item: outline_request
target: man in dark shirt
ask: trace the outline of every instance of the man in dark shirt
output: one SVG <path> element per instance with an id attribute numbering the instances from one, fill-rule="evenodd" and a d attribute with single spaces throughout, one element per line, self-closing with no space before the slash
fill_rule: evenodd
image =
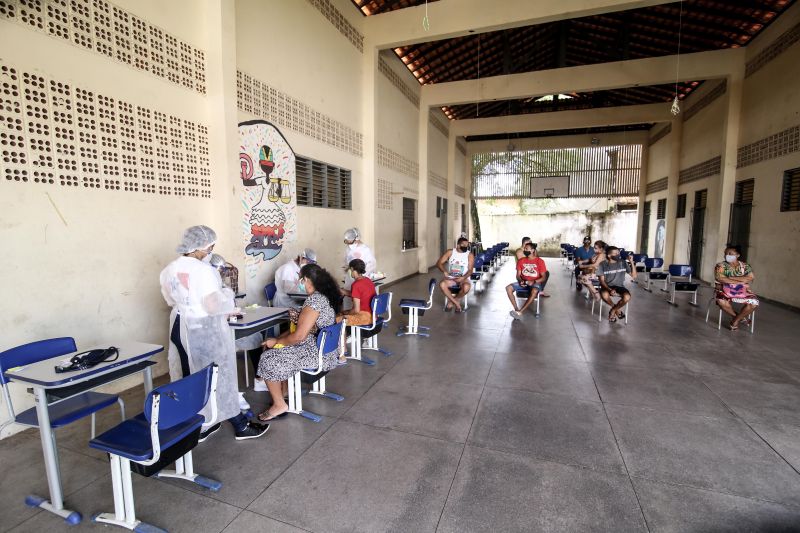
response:
<path id="1" fill-rule="evenodd" d="M 630 254 L 627 260 L 622 260 L 620 256 L 620 251 L 617 247 L 609 246 L 606 250 L 607 260 L 600 263 L 597 269 L 597 273 L 600 283 L 600 297 L 610 306 L 609 317 L 609 321 L 614 322 L 619 318 L 624 318 L 624 314 L 620 310 L 631 300 L 631 294 L 625 287 L 625 276 L 635 270 Z M 619 296 L 620 300 L 616 304 L 610 299 L 614 296 Z"/>
<path id="2" fill-rule="evenodd" d="M 576 283 L 576 290 L 580 291 L 582 286 L 577 280 L 583 272 L 582 266 L 586 266 L 594 255 L 594 251 L 592 246 L 590 237 L 586 236 L 583 240 L 583 246 L 578 248 L 574 252 L 575 271 Z"/>

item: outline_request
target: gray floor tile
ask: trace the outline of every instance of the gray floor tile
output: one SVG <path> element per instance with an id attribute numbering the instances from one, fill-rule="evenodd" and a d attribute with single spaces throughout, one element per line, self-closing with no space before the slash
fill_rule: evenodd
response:
<path id="1" fill-rule="evenodd" d="M 461 445 L 395 431 L 372 428 L 358 424 L 339 421 L 294 465 L 251 505 L 249 509 L 293 525 L 314 531 L 433 531 L 441 513 L 462 449 Z"/>
<path id="2" fill-rule="evenodd" d="M 395 429 L 463 443 L 466 439 L 481 395 L 482 387 L 468 384 L 439 382 L 436 377 L 422 378 L 397 375 L 388 375 L 367 392 L 342 418 L 365 424 Z"/>
<path id="3" fill-rule="evenodd" d="M 625 342 L 618 342 L 598 341 L 590 339 L 582 339 L 582 345 L 586 360 L 592 363 L 636 368 L 657 369 L 676 371 L 685 371 L 685 366 L 680 359 L 673 354 L 667 345 L 654 343 L 644 343 L 631 345 Z"/>
<path id="4" fill-rule="evenodd" d="M 633 481 L 649 527 L 652 533 L 732 533 L 736 532 L 791 533 L 800 531 L 800 510 L 788 508 L 774 503 L 754 500 L 732 495 L 680 486 L 664 484 L 634 477 Z"/>
<path id="5" fill-rule="evenodd" d="M 687 374 L 654 369 L 641 369 L 629 367 L 593 365 L 592 372 L 603 400 L 607 403 L 647 407 L 660 410 L 684 411 L 717 416 L 729 417 L 733 415 L 718 398 L 704 383 Z"/>
<path id="6" fill-rule="evenodd" d="M 432 353 L 426 352 L 409 354 L 392 369 L 389 379 L 392 380 L 400 376 L 419 379 L 432 379 L 442 383 L 454 384 L 458 383 L 476 386 L 482 386 L 485 382 L 494 357 L 494 353 L 466 350 L 462 350 L 458 352 L 446 351 Z"/>
<path id="7" fill-rule="evenodd" d="M 602 470 L 622 472 L 624 468 L 602 405 L 597 402 L 580 401 L 566 396 L 548 395 L 519 390 L 499 389 L 487 387 L 469 438 L 470 444 L 571 464 L 576 464 Z"/>
<path id="8" fill-rule="evenodd" d="M 226 533 L 301 533 L 307 531 L 261 515 L 250 511 L 245 510 L 238 515 L 224 531 Z"/>
<path id="9" fill-rule="evenodd" d="M 507 356 L 498 355 L 495 359 L 487 382 L 489 386 L 500 388 L 509 388 L 527 390 L 537 392 L 570 396 L 575 398 L 594 401 L 600 401 L 592 376 L 585 362 L 554 362 L 550 359 L 539 360 L 535 357 L 517 354 Z"/>
<path id="10" fill-rule="evenodd" d="M 241 510 L 235 507 L 152 478 L 146 478 L 133 474 L 133 489 L 136 515 L 138 519 L 174 533 L 220 532 L 234 519 Z M 110 532 L 109 527 L 91 522 L 91 516 L 97 513 L 114 511 L 110 474 L 90 484 L 73 495 L 70 502 L 84 517 L 80 529 Z M 75 531 L 75 527 L 69 525 L 62 519 L 48 512 L 41 512 L 13 530 L 15 533 L 48 531 L 48 533 L 69 532 Z"/>
<path id="11" fill-rule="evenodd" d="M 608 532 L 647 531 L 628 477 L 624 475 L 607 473 L 547 462 L 501 452 L 468 446 L 462 459 L 439 526 L 438 532 L 488 531 L 521 532 L 570 531 L 593 532 Z"/>
<path id="12" fill-rule="evenodd" d="M 800 507 L 800 476 L 740 420 L 725 418 L 714 418 L 683 413 L 668 413 L 638 408 L 608 405 L 607 410 L 629 471 L 634 476 L 726 492 L 749 497 L 757 497 Z"/>
<path id="13" fill-rule="evenodd" d="M 750 425 L 756 433 L 757 433 L 779 454 L 797 470 L 800 471 L 800 426 L 772 423 L 756 423 Z"/>
<path id="14" fill-rule="evenodd" d="M 750 422 L 755 423 L 764 421 L 800 425 L 800 384 L 790 383 L 776 383 L 760 381 L 749 379 L 735 379 L 712 377 L 701 378 L 737 415 Z"/>
<path id="15" fill-rule="evenodd" d="M 30 429 L 3 440 L 0 449 L 0 462 L 3 466 L 3 474 L 0 478 L 0 531 L 6 531 L 41 511 L 27 507 L 24 502 L 26 496 L 35 495 L 49 499 L 49 494 L 39 434 L 36 429 Z M 92 458 L 65 448 L 59 447 L 61 481 L 66 507 L 81 512 L 85 510 L 74 507 L 78 502 L 73 496 L 75 492 L 93 481 L 108 475 L 110 471 L 109 462 Z"/>

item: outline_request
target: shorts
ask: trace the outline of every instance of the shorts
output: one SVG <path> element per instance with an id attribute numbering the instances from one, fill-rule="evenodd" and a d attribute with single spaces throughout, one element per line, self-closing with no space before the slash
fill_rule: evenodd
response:
<path id="1" fill-rule="evenodd" d="M 618 294 L 616 295 L 622 296 L 626 294 L 630 294 L 630 291 L 626 288 L 622 286 L 609 286 L 609 289 L 613 290 Z"/>
<path id="2" fill-rule="evenodd" d="M 528 291 L 532 288 L 538 289 L 536 290 L 538 291 L 542 291 L 543 289 L 541 284 L 537 283 L 533 284 L 532 286 L 530 285 L 522 286 L 518 283 L 514 283 L 513 282 L 512 287 L 514 291 Z"/>

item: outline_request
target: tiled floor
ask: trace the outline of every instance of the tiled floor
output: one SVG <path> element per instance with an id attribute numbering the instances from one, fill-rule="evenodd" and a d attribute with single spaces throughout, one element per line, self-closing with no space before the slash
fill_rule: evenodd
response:
<path id="1" fill-rule="evenodd" d="M 448 531 L 651 531 L 655 532 L 800 531 L 800 315 L 766 304 L 759 310 L 756 333 L 721 331 L 704 322 L 705 308 L 693 308 L 679 297 L 679 308 L 666 304 L 663 293 L 634 290 L 629 325 L 598 322 L 584 299 L 573 290 L 559 260 L 547 260 L 553 272 L 541 316 L 512 321 L 503 287 L 514 275 L 510 261 L 463 315 L 441 312 L 441 295 L 420 322 L 433 328 L 430 339 L 392 335 L 405 318 L 395 307 L 391 330 L 381 334 L 380 343 L 395 353 L 370 367 L 353 362 L 329 375 L 329 388 L 347 397 L 343 403 L 308 397 L 306 407 L 325 416 L 319 425 L 294 415 L 276 422 L 264 438 L 236 443 L 229 426 L 195 450 L 196 470 L 225 484 L 218 494 L 180 483 L 134 477 L 138 517 L 174 532 L 261 531 Z M 28 431 L 0 442 L 0 531 L 59 531 L 71 529 L 51 514 L 27 508 L 23 503 L 25 494 L 46 492 L 38 434 Z M 87 448 L 88 422 L 59 431 L 59 445 L 67 504 L 85 515 L 114 509 L 106 457 Z M 423 296 L 429 276 L 419 276 L 390 287 L 396 298 Z M 125 393 L 130 412 L 143 401 L 140 389 Z M 101 415 L 98 426 L 105 429 L 117 422 L 115 409 Z M 253 408 L 263 408 L 266 393 L 247 392 Z M 78 529 L 100 529 L 86 519 Z M 699 301 L 707 302 L 708 288 Z"/>

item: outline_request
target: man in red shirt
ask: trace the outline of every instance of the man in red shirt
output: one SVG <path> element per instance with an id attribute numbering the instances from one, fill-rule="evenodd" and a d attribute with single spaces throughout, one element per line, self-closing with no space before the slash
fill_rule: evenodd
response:
<path id="1" fill-rule="evenodd" d="M 522 314 L 536 299 L 537 295 L 542 289 L 541 283 L 544 282 L 547 271 L 544 261 L 533 253 L 533 246 L 529 241 L 523 248 L 523 257 L 517 261 L 516 270 L 517 283 L 510 284 L 506 287 L 506 291 L 514 309 L 509 313 L 515 320 L 519 320 Z M 522 308 L 518 310 L 515 292 L 529 290 L 529 296 Z"/>

